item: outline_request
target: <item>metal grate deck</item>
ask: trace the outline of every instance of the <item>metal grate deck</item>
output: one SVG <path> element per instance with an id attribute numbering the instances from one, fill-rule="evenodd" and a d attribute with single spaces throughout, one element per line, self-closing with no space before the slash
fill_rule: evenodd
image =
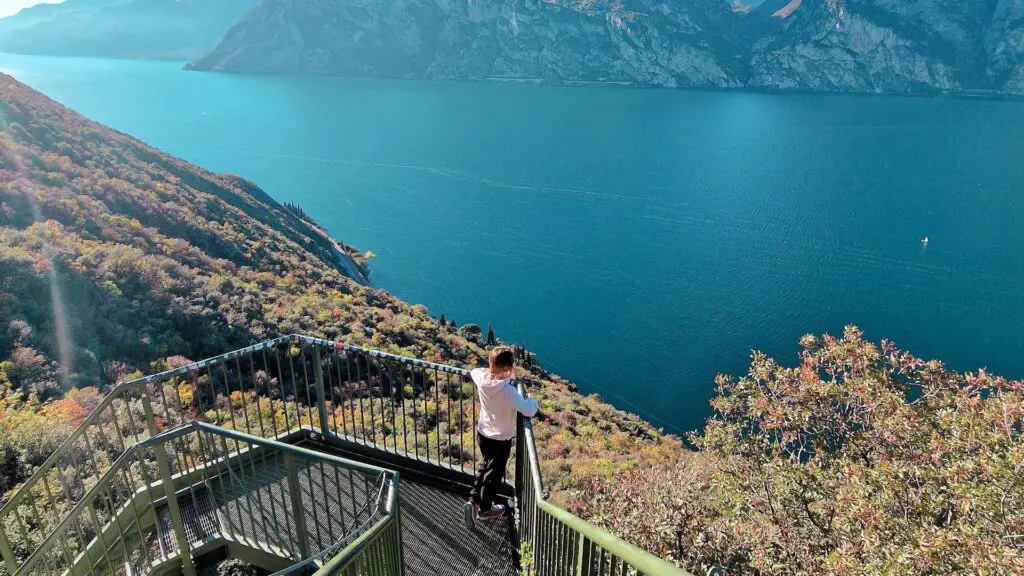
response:
<path id="1" fill-rule="evenodd" d="M 186 533 L 190 546 L 194 547 L 202 544 L 217 536 L 220 532 L 214 500 L 208 488 L 204 483 L 177 493 L 177 499 Z M 157 557 L 167 558 L 179 552 L 172 524 L 170 511 L 166 501 L 156 507 L 156 518 L 157 536 L 155 544 Z"/>
<path id="2" fill-rule="evenodd" d="M 399 507 L 401 518 L 404 562 L 406 576 L 516 576 L 520 574 L 514 522 L 512 517 L 496 520 L 478 521 L 474 531 L 467 529 L 463 517 L 463 506 L 468 499 L 472 477 L 466 474 L 466 484 L 430 480 L 412 471 L 399 469 L 400 474 Z M 308 448 L 360 460 L 368 459 L 317 443 L 308 443 Z"/>

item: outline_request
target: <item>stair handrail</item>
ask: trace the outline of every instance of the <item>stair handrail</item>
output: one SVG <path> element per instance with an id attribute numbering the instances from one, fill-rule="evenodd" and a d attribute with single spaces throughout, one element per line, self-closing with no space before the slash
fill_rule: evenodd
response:
<path id="1" fill-rule="evenodd" d="M 594 545 L 623 561 L 641 574 L 664 576 L 693 576 L 676 566 L 625 541 L 611 533 L 586 522 L 578 517 L 547 501 L 548 494 L 544 489 L 531 419 L 520 417 L 520 436 L 525 445 L 526 462 L 519 464 L 527 467 L 532 481 L 533 498 L 528 498 L 537 510 L 544 512 L 581 537 L 572 567 L 574 576 L 587 576 L 591 575 L 590 550 L 584 546 Z M 534 554 L 546 554 L 551 548 L 537 544 L 537 539 L 550 536 L 551 532 L 538 533 L 536 529 L 537 519 L 530 521 L 534 534 L 520 534 L 520 542 L 531 541 Z M 526 392 L 522 380 L 518 384 L 519 393 L 525 396 Z M 574 553 L 565 549 L 563 540 L 560 547 L 553 547 L 564 553 Z M 566 558 L 555 558 L 552 565 Z M 520 509 L 520 514 L 532 512 Z"/>
<path id="2" fill-rule="evenodd" d="M 142 440 L 127 447 L 97 481 L 52 530 L 32 554 L 15 570 L 10 572 L 11 576 L 19 576 L 29 573 L 57 544 L 57 538 L 62 537 L 68 528 L 90 504 L 94 503 L 101 493 L 109 489 L 109 484 L 138 451 L 159 445 L 194 432 L 204 432 L 251 445 L 260 446 L 307 459 L 336 465 L 371 475 L 381 475 L 389 479 L 389 492 L 382 511 L 386 516 L 396 516 L 399 473 L 377 466 L 331 454 L 284 443 L 197 421 L 193 421 L 186 424 Z M 161 479 L 146 489 L 157 486 Z"/>

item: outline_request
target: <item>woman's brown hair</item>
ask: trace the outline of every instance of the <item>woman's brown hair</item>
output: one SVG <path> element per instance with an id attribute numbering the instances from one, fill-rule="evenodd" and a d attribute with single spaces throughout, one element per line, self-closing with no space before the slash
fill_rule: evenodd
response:
<path id="1" fill-rule="evenodd" d="M 507 346 L 498 346 L 491 351 L 489 355 L 489 375 L 493 378 L 511 378 L 514 374 L 514 357 L 512 349 Z"/>

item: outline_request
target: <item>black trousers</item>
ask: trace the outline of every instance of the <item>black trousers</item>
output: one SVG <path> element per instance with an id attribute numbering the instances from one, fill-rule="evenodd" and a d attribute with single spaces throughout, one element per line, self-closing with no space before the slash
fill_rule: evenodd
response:
<path id="1" fill-rule="evenodd" d="M 512 445 L 512 440 L 495 440 L 486 437 L 477 432 L 478 445 L 483 458 L 482 462 L 478 465 L 476 477 L 471 493 L 471 500 L 479 506 L 481 511 L 489 510 L 494 503 L 503 480 Z"/>

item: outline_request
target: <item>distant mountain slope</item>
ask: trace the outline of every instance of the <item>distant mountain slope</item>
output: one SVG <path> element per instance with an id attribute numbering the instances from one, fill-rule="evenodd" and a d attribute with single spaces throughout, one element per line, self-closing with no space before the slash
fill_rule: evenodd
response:
<path id="1" fill-rule="evenodd" d="M 990 26 L 985 38 L 985 46 L 989 58 L 987 72 L 994 87 L 1009 92 L 1024 93 L 1024 0 L 999 0 Z"/>
<path id="2" fill-rule="evenodd" d="M 965 2 L 961 0 L 849 0 L 805 0 L 785 18 L 775 18 L 776 25 L 754 44 L 751 55 L 751 74 L 749 85 L 755 87 L 830 91 L 897 92 L 955 91 L 986 86 L 986 56 L 983 41 L 994 8 L 992 0 Z M 776 11 L 783 2 L 767 2 L 755 12 Z"/>
<path id="3" fill-rule="evenodd" d="M 927 93 L 984 89 L 1024 93 L 1022 0 L 768 0 L 762 3 L 701 0 L 678 3 L 661 0 L 596 0 L 588 2 L 525 0 L 487 3 L 474 0 L 368 0 L 356 3 L 333 0 L 266 0 L 245 15 L 214 50 L 188 64 L 191 69 L 254 73 L 323 74 L 397 77 L 611 82 L 670 87 L 742 87 L 857 92 Z"/>
<path id="4" fill-rule="evenodd" d="M 736 17 L 722 0 L 697 0 L 675 4 L 651 0 L 571 2 L 565 0 L 496 2 L 443 2 L 435 0 L 370 0 L 358 4 L 331 0 L 266 0 L 236 25 L 215 50 L 190 64 L 194 69 L 248 72 L 331 74 L 442 78 L 500 78 L 563 81 L 612 81 L 667 86 L 738 86 L 741 62 L 734 57 L 739 40 Z"/>
<path id="5" fill-rule="evenodd" d="M 0 21 L 0 50 L 17 53 L 52 55 L 76 55 L 133 58 L 193 58 L 211 49 L 247 9 L 257 4 L 259 0 L 67 0 L 61 4 L 37 6 Z"/>

